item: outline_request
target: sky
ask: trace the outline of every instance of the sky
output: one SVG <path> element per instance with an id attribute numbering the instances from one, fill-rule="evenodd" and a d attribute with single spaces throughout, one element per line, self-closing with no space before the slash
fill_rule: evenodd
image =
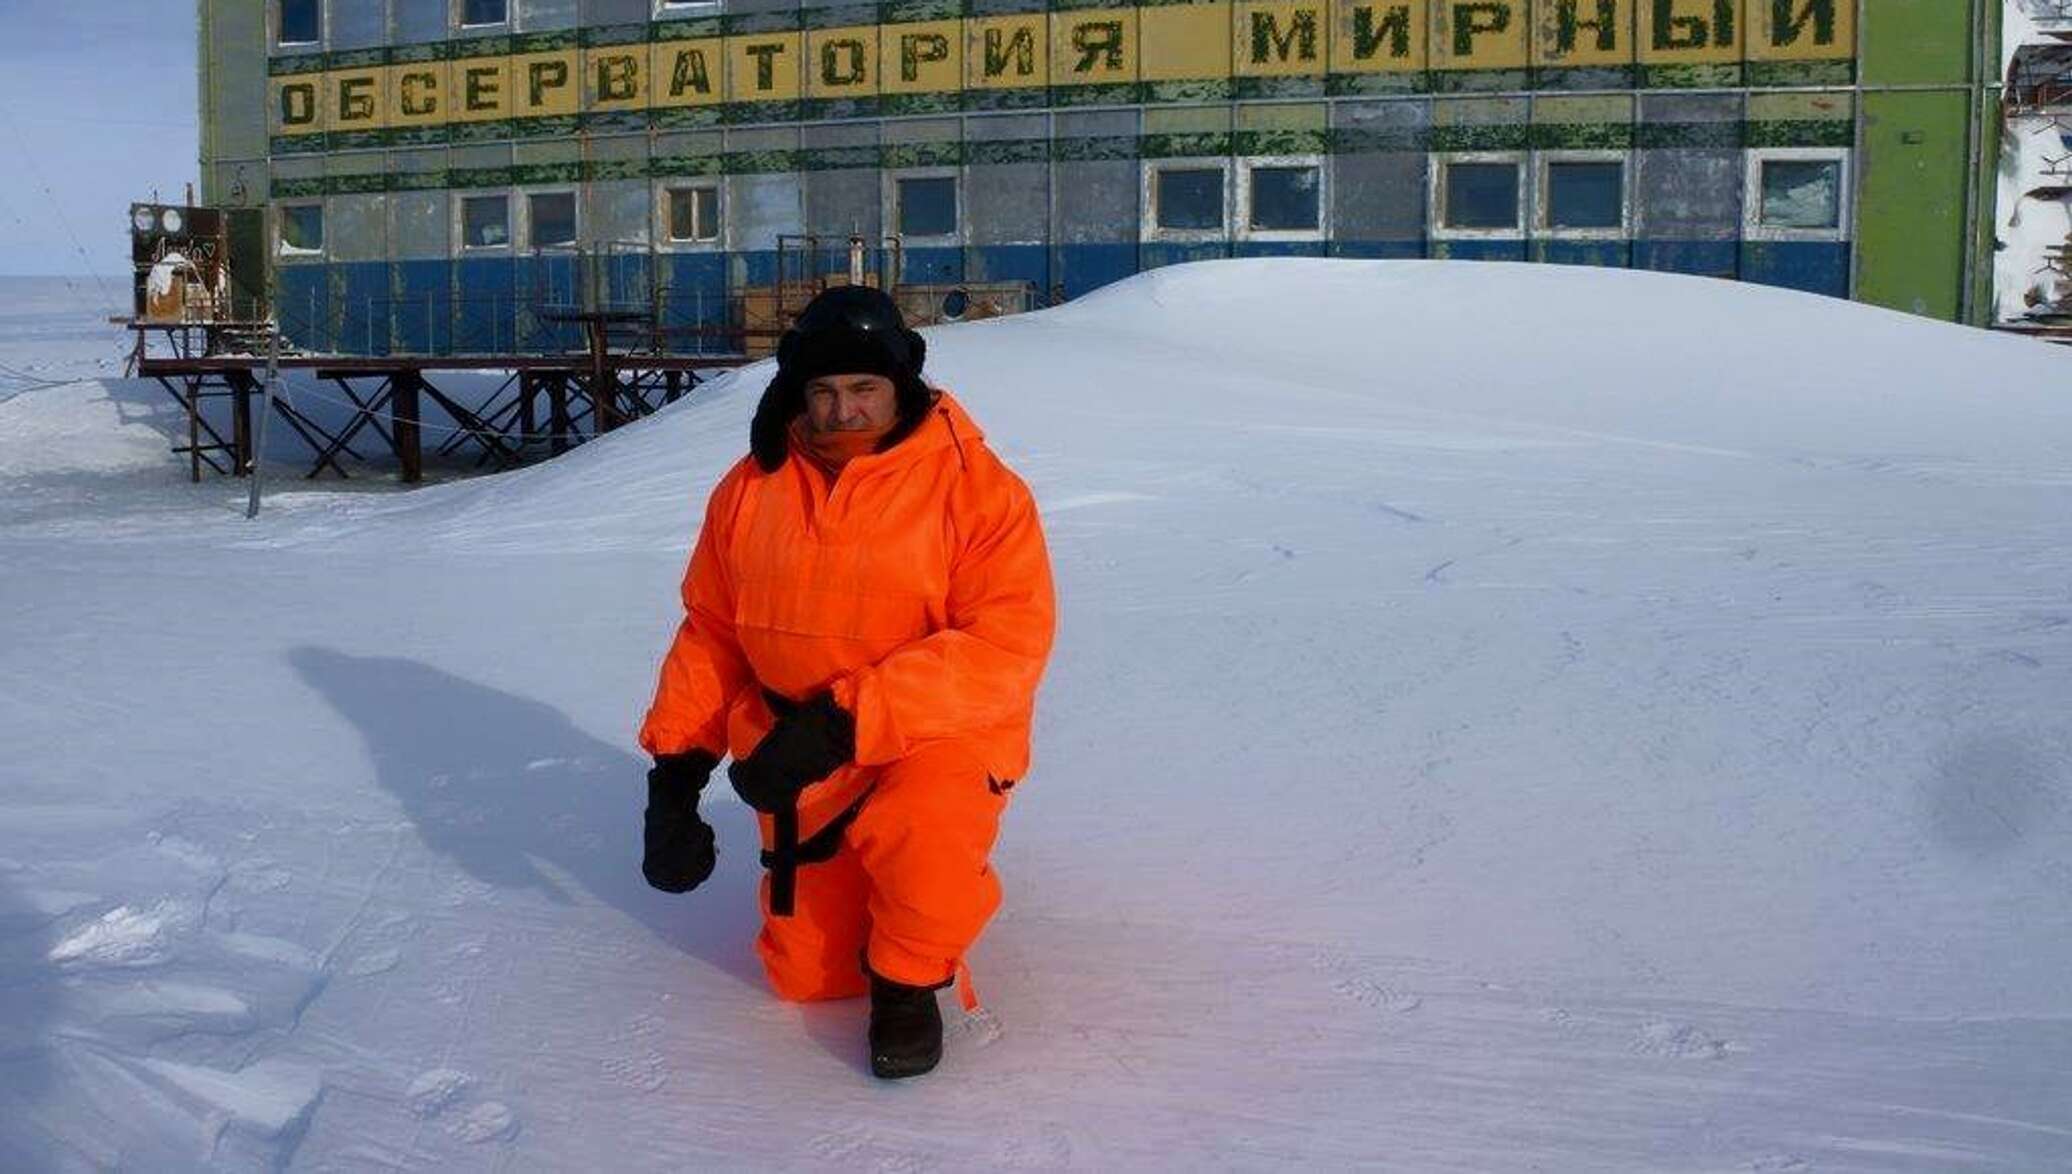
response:
<path id="1" fill-rule="evenodd" d="M 128 268 L 127 205 L 158 190 L 166 198 L 179 199 L 187 182 L 198 182 L 197 11 L 194 0 L 94 0 L 90 3 L 52 3 L 47 0 L 0 0 L 0 187 L 0 275 L 119 276 Z"/>

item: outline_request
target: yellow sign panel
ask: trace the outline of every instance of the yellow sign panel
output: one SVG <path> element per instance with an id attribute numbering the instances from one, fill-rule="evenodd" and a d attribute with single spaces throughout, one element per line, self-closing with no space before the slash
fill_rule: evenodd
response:
<path id="1" fill-rule="evenodd" d="M 1854 56 L 1856 0 L 1759 0 L 1754 6 L 1754 25 L 1748 37 L 1747 57 L 1755 61 L 1822 60 L 1847 59 Z"/>
<path id="2" fill-rule="evenodd" d="M 879 25 L 812 30 L 806 34 L 805 47 L 808 71 L 804 93 L 816 99 L 874 97 L 879 91 Z"/>
<path id="3" fill-rule="evenodd" d="M 724 98 L 724 45 L 722 39 L 713 38 L 658 42 L 651 46 L 648 93 L 650 105 L 657 109 L 719 104 Z"/>
<path id="4" fill-rule="evenodd" d="M 1056 85 L 1129 83 L 1136 80 L 1139 54 L 1138 12 L 1136 8 L 1063 11 L 1051 15 L 1051 82 Z"/>
<path id="5" fill-rule="evenodd" d="M 642 43 L 591 47 L 583 52 L 583 109 L 595 111 L 643 110 L 649 105 L 649 45 Z"/>
<path id="6" fill-rule="evenodd" d="M 273 77 L 269 83 L 269 127 L 282 136 L 486 122 L 522 118 L 750 102 L 1086 85 L 1449 70 L 1592 67 L 1850 59 L 1855 52 L 1855 0 L 1201 0 L 1130 8 L 1083 9 L 710 37 L 334 70 Z"/>
<path id="7" fill-rule="evenodd" d="M 1535 64 L 1556 68 L 1624 66 L 1634 61 L 1636 26 L 1635 0 L 1540 0 L 1535 9 L 1533 44 Z"/>
<path id="8" fill-rule="evenodd" d="M 512 117 L 515 108 L 513 102 L 512 65 L 514 58 L 468 58 L 452 62 L 449 79 L 453 89 L 453 120 L 464 123 L 495 121 Z"/>
<path id="9" fill-rule="evenodd" d="M 580 108 L 579 55 L 575 48 L 514 56 L 512 59 L 509 78 L 512 91 L 512 117 L 566 116 L 576 114 Z"/>
<path id="10" fill-rule="evenodd" d="M 1043 13 L 973 18 L 967 22 L 966 83 L 968 89 L 979 90 L 1022 88 L 1045 85 L 1049 74 L 1049 48 L 1048 23 Z"/>
<path id="11" fill-rule="evenodd" d="M 327 76 L 329 97 L 327 129 L 333 133 L 383 129 L 387 124 L 386 70 L 380 66 L 331 71 Z"/>
<path id="12" fill-rule="evenodd" d="M 728 101 L 791 101 L 801 96 L 800 66 L 803 44 L 801 34 L 793 33 L 758 33 L 726 38 L 727 68 L 728 79 L 726 95 Z"/>
<path id="13" fill-rule="evenodd" d="M 1238 76 L 1316 76 L 1325 72 L 1328 55 L 1329 14 L 1327 6 L 1317 0 L 1239 0 L 1233 9 L 1234 73 Z"/>
<path id="14" fill-rule="evenodd" d="M 880 88 L 886 94 L 905 94 L 955 92 L 961 87 L 964 74 L 964 39 L 962 22 L 954 19 L 885 26 L 880 41 Z"/>
<path id="15" fill-rule="evenodd" d="M 421 127 L 442 125 L 452 120 L 449 62 L 444 61 L 427 61 L 390 66 L 387 72 L 387 86 L 389 122 L 392 127 Z"/>
<path id="16" fill-rule="evenodd" d="M 1434 0 L 1431 24 L 1431 68 L 1438 70 L 1485 69 L 1517 69 L 1529 64 L 1529 6 L 1526 0 Z"/>
<path id="17" fill-rule="evenodd" d="M 1648 65 L 1673 64 L 1733 63 L 1741 60 L 1744 28 L 1742 0 L 1644 0 L 1640 9 L 1639 61 Z"/>
<path id="18" fill-rule="evenodd" d="M 1420 71 L 1426 68 L 1428 43 L 1427 28 L 1428 5 L 1422 1 L 1380 0 L 1371 2 L 1334 5 L 1330 51 L 1331 72 L 1347 74 Z"/>
<path id="19" fill-rule="evenodd" d="M 270 78 L 269 123 L 271 134 L 287 136 L 321 133 L 325 128 L 323 99 L 326 75 L 317 73 Z"/>
<path id="20" fill-rule="evenodd" d="M 1138 17 L 1141 46 L 1139 68 L 1141 80 L 1151 82 L 1228 78 L 1232 67 L 1231 6 L 1226 0 L 1206 0 L 1200 3 L 1176 4 L 1139 8 Z"/>

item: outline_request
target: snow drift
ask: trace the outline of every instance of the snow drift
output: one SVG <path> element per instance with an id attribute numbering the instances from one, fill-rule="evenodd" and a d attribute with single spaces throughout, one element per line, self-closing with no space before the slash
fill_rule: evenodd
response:
<path id="1" fill-rule="evenodd" d="M 1047 313 L 931 331 L 930 376 L 956 390 L 1041 500 L 1060 582 L 1061 640 L 1039 711 L 1038 766 L 1009 815 L 999 857 L 1009 904 L 972 961 L 1005 1037 L 954 1041 L 940 1076 L 895 1090 L 861 1076 L 861 1008 L 774 1005 L 753 974 L 749 820 L 720 797 L 721 872 L 687 899 L 645 892 L 636 871 L 639 763 L 630 745 L 704 493 L 741 451 L 763 367 L 543 467 L 404 495 L 282 493 L 248 526 L 222 483 L 187 492 L 172 467 L 60 474 L 8 451 L 14 429 L 84 410 L 98 392 L 37 393 L 0 406 L 1 543 L 0 734 L 14 750 L 0 787 L 0 1158 L 12 1165 L 293 1165 L 1270 1167 L 1361 1163 L 1408 1169 L 2038 1169 L 2072 1162 L 2072 731 L 2071 412 L 2062 351 L 1838 302 L 1698 279 L 1532 266 L 1254 260 L 1161 269 Z M 50 508 L 53 477 L 105 477 Z"/>

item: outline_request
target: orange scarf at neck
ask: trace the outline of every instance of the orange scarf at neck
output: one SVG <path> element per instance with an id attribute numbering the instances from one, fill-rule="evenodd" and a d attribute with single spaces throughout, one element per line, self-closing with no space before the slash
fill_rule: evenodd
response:
<path id="1" fill-rule="evenodd" d="M 845 431 L 817 432 L 810 427 L 804 414 L 794 419 L 789 432 L 793 449 L 820 468 L 832 479 L 836 477 L 852 459 L 874 453 L 879 442 L 892 430 L 888 427 L 867 431 Z"/>

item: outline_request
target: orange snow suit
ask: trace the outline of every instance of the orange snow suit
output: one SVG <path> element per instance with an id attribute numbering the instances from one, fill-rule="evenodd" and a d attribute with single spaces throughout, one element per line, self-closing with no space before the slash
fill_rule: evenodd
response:
<path id="1" fill-rule="evenodd" d="M 800 839 L 809 839 L 863 798 L 831 859 L 799 869 L 793 916 L 771 916 L 769 877 L 763 880 L 764 923 L 757 950 L 779 995 L 800 1000 L 861 994 L 866 988 L 858 955 L 885 978 L 915 986 L 948 981 L 999 903 L 1000 887 L 987 861 L 1009 786 L 1027 772 L 1034 695 L 1051 646 L 1055 614 L 1048 557 L 1032 495 L 984 444 L 982 433 L 954 399 L 944 392 L 919 428 L 886 452 L 855 457 L 833 478 L 794 452 L 771 474 L 747 457 L 727 473 L 711 496 L 681 590 L 686 614 L 664 662 L 639 741 L 653 755 L 700 749 L 741 759 L 753 750 L 774 722 L 764 689 L 796 702 L 825 689 L 855 718 L 856 761 L 803 791 L 798 803 Z M 774 820 L 760 816 L 765 849 L 774 843 Z"/>

